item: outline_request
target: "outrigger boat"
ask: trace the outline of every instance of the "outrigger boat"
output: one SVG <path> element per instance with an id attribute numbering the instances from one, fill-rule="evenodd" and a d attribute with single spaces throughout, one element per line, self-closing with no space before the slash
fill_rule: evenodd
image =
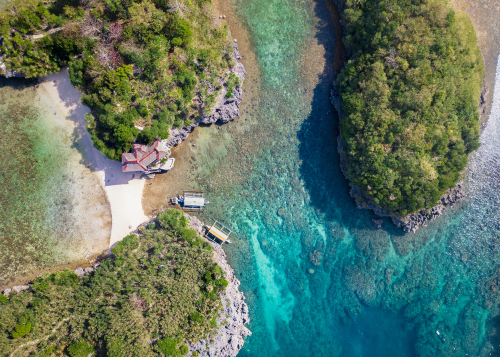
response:
<path id="1" fill-rule="evenodd" d="M 207 238 L 215 243 L 221 245 L 225 243 L 229 243 L 228 244 L 232 243 L 230 239 L 229 240 L 229 236 L 232 232 L 229 228 L 225 226 L 221 223 L 217 221 L 215 221 L 215 222 L 211 227 L 205 226 L 208 230 L 206 234 Z"/>
<path id="2" fill-rule="evenodd" d="M 205 193 L 202 191 L 184 191 L 184 196 L 178 199 L 178 203 L 181 204 L 183 211 L 192 212 L 203 212 L 203 208 L 210 202 L 205 200 L 203 194 Z"/>

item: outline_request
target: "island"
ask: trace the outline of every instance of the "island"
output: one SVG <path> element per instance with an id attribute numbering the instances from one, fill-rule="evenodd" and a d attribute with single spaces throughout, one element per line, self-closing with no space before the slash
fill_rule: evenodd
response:
<path id="1" fill-rule="evenodd" d="M 130 356 L 236 356 L 243 343 L 243 338 L 251 333 L 244 325 L 249 322 L 247 306 L 242 293 L 238 291 L 239 283 L 226 261 L 223 250 L 199 236 L 204 226 L 197 218 L 188 216 L 178 210 L 170 209 L 159 214 L 157 218 L 140 227 L 139 234 L 128 235 L 112 249 L 112 256 L 91 268 L 45 273 L 29 285 L 6 290 L 0 297 L 0 319 L 2 326 L 0 333 L 0 348 L 2 355 L 31 356 L 57 356 L 86 357 L 93 352 L 95 356 L 121 357 Z"/>
<path id="2" fill-rule="evenodd" d="M 193 128 L 201 123 L 226 122 L 238 116 L 242 94 L 241 85 L 246 73 L 239 60 L 240 56 L 236 42 L 231 39 L 227 24 L 217 15 L 209 0 L 186 2 L 143 0 L 139 2 L 127 1 L 79 0 L 19 1 L 10 3 L 0 16 L 0 74 L 9 77 L 17 76 L 31 78 L 44 76 L 68 66 L 72 85 L 85 93 L 81 101 L 93 111 L 86 116 L 87 124 L 94 146 L 110 159 L 120 160 L 123 152 L 129 152 L 135 142 L 150 145 L 157 140 L 163 140 L 168 147 L 181 142 Z"/>
<path id="3" fill-rule="evenodd" d="M 334 0 L 341 14 L 343 29 L 343 42 L 350 58 L 335 80 L 332 100 L 340 117 L 340 134 L 338 142 L 342 168 L 352 187 L 351 192 L 360 207 L 372 209 L 380 216 L 390 216 L 395 223 L 407 232 L 412 232 L 441 213 L 444 206 L 454 202 L 462 196 L 460 177 L 467 164 L 468 155 L 479 147 L 479 103 L 485 101 L 482 91 L 484 67 L 473 24 L 466 14 L 456 10 L 448 0 L 426 1 L 365 0 L 359 1 Z"/>

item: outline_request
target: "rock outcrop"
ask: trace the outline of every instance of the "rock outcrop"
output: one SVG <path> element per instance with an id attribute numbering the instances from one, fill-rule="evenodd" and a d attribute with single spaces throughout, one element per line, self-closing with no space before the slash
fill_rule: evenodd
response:
<path id="1" fill-rule="evenodd" d="M 9 293 L 15 292 L 20 293 L 20 292 L 25 290 L 29 290 L 31 284 L 27 284 L 29 285 L 25 285 L 15 286 L 11 288 L 6 289 L 3 291 L 3 295 L 7 296 L 11 294 Z"/>
<path id="2" fill-rule="evenodd" d="M 185 126 L 179 129 L 175 128 L 171 130 L 169 138 L 163 141 L 166 146 L 171 147 L 179 144 L 186 139 L 193 129 L 201 124 L 210 124 L 218 122 L 226 123 L 239 117 L 239 112 L 240 106 L 243 96 L 242 84 L 246 74 L 243 64 L 240 62 L 241 56 L 236 42 L 234 42 L 234 50 L 233 57 L 236 63 L 236 64 L 230 71 L 230 73 L 234 73 L 240 80 L 240 86 L 236 87 L 231 98 L 227 98 L 227 87 L 223 85 L 221 90 L 220 88 L 217 104 L 210 115 L 204 115 L 188 126 Z M 209 93 L 213 93 L 217 90 L 208 82 L 209 89 Z"/>
<path id="3" fill-rule="evenodd" d="M 221 293 L 222 304 L 224 310 L 217 320 L 219 327 L 216 336 L 212 338 L 214 342 L 209 339 L 200 340 L 195 344 L 189 346 L 191 350 L 201 350 L 200 357 L 232 357 L 237 355 L 244 343 L 244 338 L 252 333 L 244 326 L 249 323 L 249 318 L 248 307 L 245 301 L 244 294 L 238 290 L 240 284 L 239 280 L 235 277 L 234 272 L 227 262 L 225 253 L 219 245 L 210 242 L 214 250 L 214 259 L 223 270 L 229 283 L 224 293 Z M 197 218 L 192 216 L 188 216 L 191 227 L 203 236 L 203 228 L 204 224 Z"/>
<path id="4" fill-rule="evenodd" d="M 2 58 L 6 56 L 5 53 L 4 55 L 0 55 L 0 75 L 4 76 L 6 78 L 11 78 L 15 77 L 20 78 L 24 77 L 24 75 L 20 74 L 16 71 L 11 71 L 7 69 L 6 65 L 2 62 Z M 0 47 L 4 45 L 4 41 L 2 37 L 0 37 Z"/>

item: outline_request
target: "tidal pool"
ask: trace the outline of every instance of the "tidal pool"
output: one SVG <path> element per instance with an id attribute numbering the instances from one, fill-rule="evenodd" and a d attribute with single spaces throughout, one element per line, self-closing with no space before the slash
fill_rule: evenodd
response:
<path id="1" fill-rule="evenodd" d="M 370 219 L 375 217 L 371 212 L 357 209 L 348 192 L 349 187 L 339 168 L 339 159 L 336 151 L 337 119 L 329 99 L 334 74 L 335 32 L 325 0 L 232 0 L 232 6 L 239 19 L 232 19 L 233 34 L 247 38 L 238 41 L 245 65 L 258 67 L 258 73 L 250 70 L 244 86 L 245 97 L 240 118 L 228 125 L 197 129 L 181 154 L 184 177 L 181 185 L 186 189 L 205 189 L 211 203 L 201 218 L 209 223 L 218 218 L 234 230 L 234 243 L 225 248 L 242 284 L 250 308 L 252 336 L 247 340 L 239 356 L 379 356 L 390 357 L 413 356 L 488 356 L 498 354 L 498 316 L 500 273 L 498 268 L 500 225 L 497 151 L 500 140 L 500 97 L 497 90 L 491 116 L 482 136 L 482 147 L 472 157 L 466 177 L 468 198 L 414 234 L 404 234 L 385 218 L 382 229 L 376 229 Z M 145 191 L 151 197 L 168 185 L 168 175 L 155 180 Z"/>

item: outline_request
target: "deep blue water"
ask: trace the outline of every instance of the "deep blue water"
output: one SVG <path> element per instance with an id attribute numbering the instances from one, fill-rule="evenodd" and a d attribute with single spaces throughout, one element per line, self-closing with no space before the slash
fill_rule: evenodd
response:
<path id="1" fill-rule="evenodd" d="M 260 91 L 244 109 L 236 123 L 213 130 L 212 145 L 201 145 L 193 161 L 207 167 L 206 173 L 197 175 L 198 185 L 209 192 L 211 204 L 204 218 L 208 220 L 215 218 L 225 222 L 234 229 L 234 244 L 227 247 L 229 259 L 241 281 L 250 308 L 252 336 L 247 340 L 239 356 L 382 356 L 386 357 L 435 356 L 483 356 L 496 354 L 491 344 L 498 345 L 495 329 L 500 299 L 500 270 L 497 264 L 500 246 L 500 216 L 498 212 L 498 166 L 495 153 L 500 134 L 496 133 L 499 111 L 496 105 L 482 139 L 483 147 L 471 159 L 471 171 L 465 173 L 469 195 L 467 199 L 415 234 L 404 234 L 386 219 L 381 229 L 376 229 L 371 220 L 374 216 L 371 212 L 357 209 L 349 193 L 349 187 L 339 168 L 339 159 L 336 150 L 337 120 L 329 99 L 333 79 L 334 31 L 324 0 L 233 0 L 234 7 L 249 31 L 260 69 Z M 253 91 L 255 85 L 250 75 L 243 89 Z"/>

